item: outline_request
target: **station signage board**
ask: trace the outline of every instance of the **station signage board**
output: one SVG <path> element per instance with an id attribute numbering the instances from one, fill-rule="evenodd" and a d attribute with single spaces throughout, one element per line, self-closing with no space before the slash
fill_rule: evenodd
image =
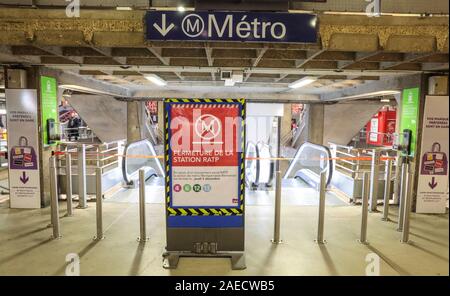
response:
<path id="1" fill-rule="evenodd" d="M 419 88 L 412 88 L 410 89 L 404 89 L 402 93 L 402 99 L 400 121 L 400 131 L 402 132 L 406 129 L 410 129 L 412 133 L 411 146 L 411 155 L 408 156 L 414 157 L 416 149 L 417 141 L 417 127 L 419 120 L 419 98 L 420 92 Z"/>
<path id="2" fill-rule="evenodd" d="M 6 98 L 8 137 L 9 184 L 10 190 L 10 208 L 40 208 L 40 199 L 41 193 L 40 189 L 39 158 L 38 133 L 38 124 L 37 91 L 30 89 L 6 89 Z"/>
<path id="3" fill-rule="evenodd" d="M 41 105 L 42 131 L 42 135 L 43 145 L 45 146 L 49 145 L 48 124 L 48 119 L 53 119 L 56 124 L 58 121 L 58 113 L 57 90 L 57 83 L 55 78 L 51 77 L 41 76 L 40 78 L 41 86 L 40 84 L 41 96 Z M 56 145 L 55 141 L 52 145 Z"/>
<path id="4" fill-rule="evenodd" d="M 166 194 L 168 222 L 168 227 L 243 227 L 244 193 L 243 149 L 244 137 L 243 127 L 244 105 L 243 100 L 223 99 L 194 99 L 190 100 L 168 99 L 165 103 L 166 137 Z"/>
<path id="5" fill-rule="evenodd" d="M 425 100 L 425 107 L 423 120 L 422 133 L 420 165 L 418 182 L 416 212 L 419 213 L 445 213 L 448 195 L 448 169 L 449 147 L 448 135 L 449 135 L 449 96 L 427 96 Z"/>
<path id="6" fill-rule="evenodd" d="M 230 41 L 253 42 L 275 42 L 304 43 L 317 43 L 317 16 L 313 14 L 273 12 L 217 12 L 201 11 L 189 12 L 167 11 L 148 11 L 146 15 L 146 39 L 154 41 L 168 40 L 181 41 Z"/>

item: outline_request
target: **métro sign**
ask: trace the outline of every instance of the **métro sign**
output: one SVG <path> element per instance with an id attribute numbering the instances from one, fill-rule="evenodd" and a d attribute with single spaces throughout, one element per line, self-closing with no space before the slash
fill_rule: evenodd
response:
<path id="1" fill-rule="evenodd" d="M 235 41 L 258 42 L 278 42 L 301 43 L 317 43 L 317 16 L 312 14 L 253 12 L 207 12 L 203 11 L 189 12 L 167 11 L 148 11 L 146 15 L 146 40 L 153 40 L 199 41 Z"/>

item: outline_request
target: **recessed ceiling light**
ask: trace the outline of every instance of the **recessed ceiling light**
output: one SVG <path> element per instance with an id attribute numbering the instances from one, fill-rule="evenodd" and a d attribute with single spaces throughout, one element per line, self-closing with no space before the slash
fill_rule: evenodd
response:
<path id="1" fill-rule="evenodd" d="M 116 10 L 120 10 L 125 11 L 123 10 L 128 11 L 133 10 L 133 8 L 131 7 L 116 7 Z"/>
<path id="2" fill-rule="evenodd" d="M 310 84 L 316 81 L 318 79 L 315 77 L 305 77 L 301 79 L 300 79 L 289 84 L 288 87 L 294 89 L 300 88 Z"/>
<path id="3" fill-rule="evenodd" d="M 391 102 L 390 101 L 390 99 L 389 99 L 384 98 L 380 100 L 380 102 L 387 103 Z"/>
<path id="4" fill-rule="evenodd" d="M 181 6 L 178 6 L 177 9 L 179 12 L 185 12 L 186 11 L 185 7 Z"/>
<path id="5" fill-rule="evenodd" d="M 166 86 L 167 84 L 167 82 L 160 77 L 154 74 L 148 74 L 144 75 L 144 77 L 151 82 L 159 86 Z"/>

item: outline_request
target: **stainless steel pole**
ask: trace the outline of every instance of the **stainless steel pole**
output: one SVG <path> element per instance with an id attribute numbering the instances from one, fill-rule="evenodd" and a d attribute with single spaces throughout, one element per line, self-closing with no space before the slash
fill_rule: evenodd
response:
<path id="1" fill-rule="evenodd" d="M 412 196 L 412 192 L 413 174 L 411 174 L 408 169 L 407 177 L 406 190 L 404 202 L 404 213 L 403 222 L 402 237 L 401 242 L 404 243 L 408 243 L 409 241 L 410 219 L 411 206 Z M 409 165 L 408 168 L 409 170 Z"/>
<path id="2" fill-rule="evenodd" d="M 281 186 L 282 182 L 281 177 L 281 172 L 277 169 L 276 173 L 275 204 L 274 226 L 274 237 L 271 241 L 273 242 L 271 243 L 277 244 L 282 243 L 282 241 L 280 237 L 280 233 L 281 211 Z"/>
<path id="3" fill-rule="evenodd" d="M 389 213 L 389 204 L 392 191 L 391 190 L 391 182 L 392 164 L 392 160 L 388 158 L 385 162 L 385 178 L 384 197 L 383 212 L 383 216 L 382 220 L 387 221 L 390 219 L 388 217 Z"/>
<path id="4" fill-rule="evenodd" d="M 395 161 L 395 170 L 394 187 L 392 191 L 393 191 L 394 196 L 393 203 L 395 204 L 399 204 L 400 199 L 400 195 L 401 177 L 401 171 L 402 165 L 401 160 L 402 162 L 401 152 L 397 151 L 397 153 Z"/>
<path id="5" fill-rule="evenodd" d="M 50 184 L 51 206 L 51 221 L 53 232 L 52 238 L 57 239 L 61 238 L 60 230 L 59 211 L 58 197 L 57 180 L 56 156 L 51 156 L 49 160 L 50 176 Z"/>
<path id="6" fill-rule="evenodd" d="M 73 216 L 72 192 L 72 173 L 71 158 L 71 154 L 68 152 L 65 153 L 66 167 L 65 165 L 66 173 L 66 190 L 67 210 L 67 216 Z"/>
<path id="7" fill-rule="evenodd" d="M 363 178 L 362 199 L 362 212 L 361 229 L 360 238 L 359 242 L 363 244 L 367 244 L 367 235 L 368 213 L 368 208 L 369 186 L 369 174 L 368 172 L 364 172 Z"/>
<path id="8" fill-rule="evenodd" d="M 369 208 L 370 212 L 376 212 L 377 210 L 378 188 L 379 178 L 380 156 L 380 151 L 375 149 L 374 148 L 373 152 L 371 164 L 371 173 L 370 194 L 370 206 Z"/>
<path id="9" fill-rule="evenodd" d="M 145 188 L 145 170 L 140 168 L 139 173 L 139 203 L 140 225 L 140 236 L 137 241 L 143 242 L 148 241 L 148 239 L 146 233 L 146 220 L 145 201 L 146 197 Z"/>
<path id="10" fill-rule="evenodd" d="M 80 143 L 77 147 L 78 156 L 77 156 L 78 178 L 78 189 L 79 203 L 78 208 L 87 208 L 86 193 L 86 154 L 85 145 Z"/>
<path id="11" fill-rule="evenodd" d="M 317 240 L 315 241 L 319 244 L 323 244 L 325 243 L 324 236 L 324 226 L 325 204 L 326 184 L 327 174 L 324 170 L 320 175 L 319 194 L 319 208 L 318 227 Z"/>
<path id="12" fill-rule="evenodd" d="M 102 189 L 102 169 L 100 168 L 96 168 L 96 216 L 97 234 L 94 238 L 94 240 L 100 240 L 104 238 L 103 232 L 102 209 L 102 194 L 103 196 Z"/>
<path id="13" fill-rule="evenodd" d="M 400 192 L 399 209 L 398 222 L 398 226 L 397 231 L 402 231 L 403 229 L 404 210 L 404 206 L 407 192 L 408 184 L 407 180 L 408 176 L 409 165 L 405 159 L 402 164 L 401 175 L 401 185 Z"/>

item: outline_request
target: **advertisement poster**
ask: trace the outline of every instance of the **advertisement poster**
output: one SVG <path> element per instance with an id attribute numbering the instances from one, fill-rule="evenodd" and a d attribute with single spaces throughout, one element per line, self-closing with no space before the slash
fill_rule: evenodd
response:
<path id="1" fill-rule="evenodd" d="M 22 89 L 6 89 L 7 127 L 8 125 L 8 147 L 10 198 L 10 208 L 40 208 L 40 193 L 39 170 L 37 106 L 37 94 L 36 90 Z"/>
<path id="2" fill-rule="evenodd" d="M 425 100 L 425 107 L 423 123 L 423 130 L 421 148 L 420 169 L 418 183 L 416 212 L 420 213 L 445 213 L 448 194 L 448 170 L 449 142 L 448 138 L 449 132 L 449 96 L 427 96 Z"/>
<path id="3" fill-rule="evenodd" d="M 57 83 L 55 78 L 51 77 L 41 76 L 41 98 L 42 120 L 42 126 L 43 130 L 42 132 L 44 145 L 49 145 L 48 136 L 49 138 L 48 131 L 48 126 L 47 119 L 53 119 L 56 125 L 58 121 L 58 113 L 57 90 Z"/>
<path id="4" fill-rule="evenodd" d="M 167 184 L 168 210 L 169 217 L 174 216 L 237 216 L 242 215 L 243 205 L 243 185 L 241 176 L 243 176 L 243 130 L 241 118 L 243 105 L 238 102 L 200 102 L 179 103 L 175 102 L 166 103 L 166 117 L 168 129 L 166 152 L 168 157 L 167 166 L 167 175 L 169 180 Z"/>
<path id="5" fill-rule="evenodd" d="M 417 132 L 419 104 L 419 88 L 413 88 L 411 89 L 407 89 L 403 90 L 402 97 L 402 102 L 400 122 L 400 132 L 403 132 L 403 130 L 408 129 L 412 131 L 411 148 L 411 157 L 414 157 L 416 149 L 417 141 Z"/>

